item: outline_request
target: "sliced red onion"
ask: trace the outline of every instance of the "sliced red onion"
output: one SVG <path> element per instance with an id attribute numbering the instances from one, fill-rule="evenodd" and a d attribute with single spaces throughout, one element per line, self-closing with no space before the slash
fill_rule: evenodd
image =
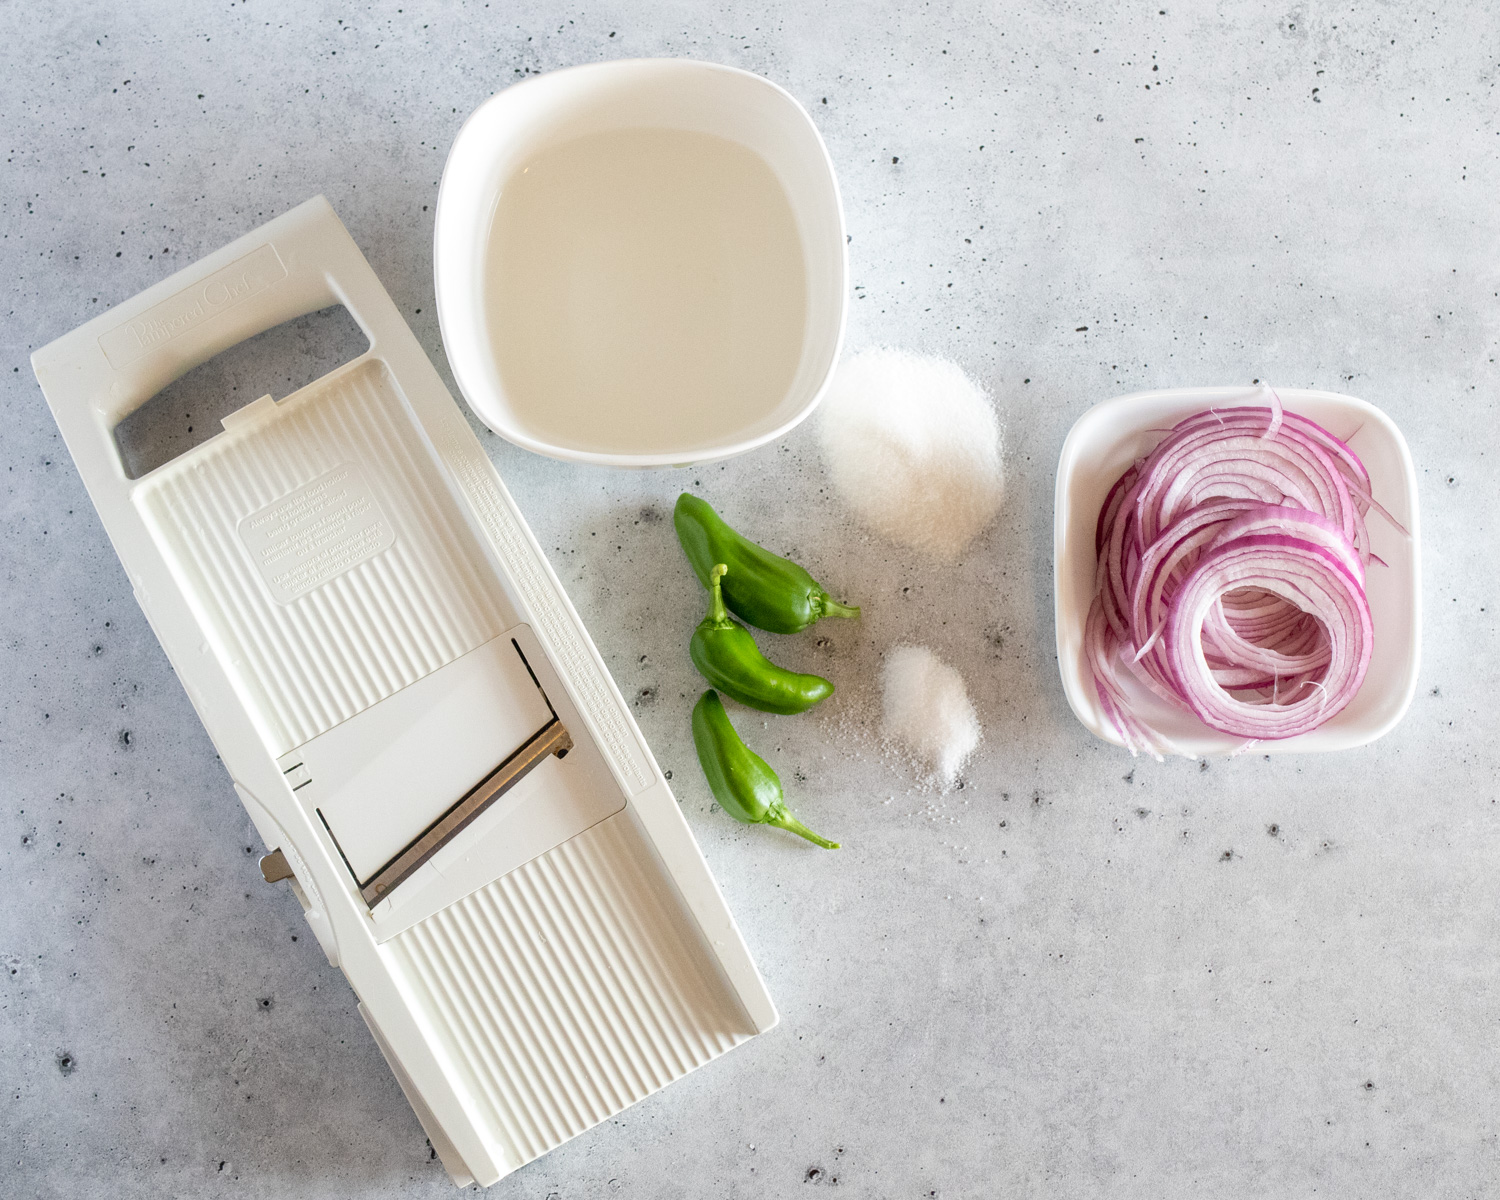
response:
<path id="1" fill-rule="evenodd" d="M 1318 727 L 1352 699 L 1364 677 L 1371 653 L 1372 623 L 1362 583 L 1314 539 L 1301 539 L 1289 532 L 1282 536 L 1236 536 L 1230 529 L 1208 549 L 1175 595 L 1161 649 L 1177 685 L 1178 698 L 1208 726 L 1230 734 L 1261 740 L 1290 737 Z M 1327 632 L 1327 654 L 1290 656 L 1259 647 L 1249 674 L 1262 677 L 1253 681 L 1233 676 L 1221 683 L 1210 670 L 1203 649 L 1203 627 L 1211 609 L 1218 608 L 1225 593 L 1249 586 L 1261 589 L 1312 615 Z M 1231 687 L 1265 689 L 1267 676 L 1273 696 L 1245 699 L 1232 694 Z"/>
<path id="2" fill-rule="evenodd" d="M 1121 681 L 1127 674 L 1213 729 L 1253 742 L 1294 736 L 1316 728 L 1344 708 L 1358 691 L 1368 667 L 1374 637 L 1364 576 L 1372 560 L 1365 518 L 1371 508 L 1391 519 L 1372 497 L 1368 471 L 1348 445 L 1309 419 L 1285 410 L 1271 390 L 1269 407 L 1206 410 L 1175 425 L 1152 452 L 1126 470 L 1107 494 L 1096 528 L 1096 591 L 1085 628 L 1084 648 L 1102 711 L 1132 753 L 1177 749 L 1136 712 Z"/>

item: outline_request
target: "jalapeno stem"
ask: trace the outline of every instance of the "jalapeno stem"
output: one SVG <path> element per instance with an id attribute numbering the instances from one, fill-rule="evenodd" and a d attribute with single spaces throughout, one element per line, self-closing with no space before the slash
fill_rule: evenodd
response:
<path id="1" fill-rule="evenodd" d="M 861 609 L 857 606 L 848 606 L 840 603 L 829 597 L 822 602 L 822 615 L 827 616 L 847 618 L 859 618 Z"/>
<path id="2" fill-rule="evenodd" d="M 765 822 L 796 834 L 824 849 L 839 849 L 841 844 L 827 840 L 809 829 L 787 811 L 784 805 L 774 804 L 769 808 Z"/>
<path id="3" fill-rule="evenodd" d="M 728 573 L 728 566 L 721 563 L 715 565 L 710 572 L 710 583 L 711 601 L 707 619 L 720 628 L 727 626 L 731 622 L 722 594 L 721 578 Z"/>

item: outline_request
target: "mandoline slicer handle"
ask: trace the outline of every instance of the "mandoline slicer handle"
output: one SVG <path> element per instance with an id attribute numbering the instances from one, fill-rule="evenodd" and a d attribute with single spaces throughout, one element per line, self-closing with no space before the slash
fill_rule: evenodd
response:
<path id="1" fill-rule="evenodd" d="M 66 440 L 92 490 L 127 492 L 130 486 L 113 434 L 116 425 L 168 384 L 211 357 L 278 324 L 340 302 L 349 310 L 376 350 L 401 318 L 326 198 L 319 195 L 41 349 L 31 356 L 34 368 Z"/>

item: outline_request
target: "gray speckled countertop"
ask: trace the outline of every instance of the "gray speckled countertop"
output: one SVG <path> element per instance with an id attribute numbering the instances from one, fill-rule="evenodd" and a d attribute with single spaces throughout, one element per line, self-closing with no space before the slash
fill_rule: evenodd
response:
<path id="1" fill-rule="evenodd" d="M 1001 518 L 960 568 L 941 571 L 860 531 L 830 496 L 811 426 L 745 458 L 688 472 L 619 472 L 560 465 L 483 435 L 665 767 L 784 1017 L 781 1026 L 507 1179 L 497 1194 L 532 1197 L 795 1196 L 814 1186 L 854 1197 L 1485 1195 L 1500 1176 L 1500 759 L 1491 707 L 1497 686 L 1497 335 L 1500 331 L 1500 17 L 1480 0 L 1423 9 L 1392 3 L 822 5 L 296 4 L 0 4 L 0 194 L 3 638 L 0 642 L 0 1192 L 14 1197 L 445 1196 L 451 1189 L 336 972 L 327 966 L 287 889 L 259 880 L 260 845 L 111 552 L 28 367 L 30 351 L 314 193 L 326 193 L 441 369 L 430 269 L 431 215 L 445 152 L 465 113 L 527 73 L 620 55 L 701 56 L 768 74 L 809 106 L 838 165 L 852 239 L 851 348 L 880 341 L 952 356 L 992 390 L 1006 427 L 1010 493 Z M 1385 408 L 1408 435 L 1422 487 L 1427 612 L 1421 689 L 1406 721 L 1376 745 L 1344 754 L 1151 764 L 1096 741 L 1069 714 L 1056 676 L 1050 607 L 1052 470 L 1066 429 L 1091 403 L 1128 390 L 1255 379 L 1352 392 Z M 757 731 L 803 816 L 847 846 L 831 855 L 711 813 L 686 726 L 695 682 L 682 645 L 700 606 L 665 517 L 687 479 L 734 520 L 865 605 L 865 620 L 785 643 L 783 659 L 835 675 L 841 693 L 816 715 Z M 958 792 L 928 795 L 872 744 L 875 679 L 883 650 L 916 635 L 964 669 L 986 736 Z"/>

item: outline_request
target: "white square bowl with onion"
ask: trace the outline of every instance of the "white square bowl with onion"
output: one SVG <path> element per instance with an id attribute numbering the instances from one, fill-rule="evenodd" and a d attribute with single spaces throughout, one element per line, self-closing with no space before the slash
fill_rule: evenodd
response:
<path id="1" fill-rule="evenodd" d="M 1364 680 L 1350 703 L 1318 728 L 1285 739 L 1254 742 L 1253 752 L 1264 754 L 1342 750 L 1366 744 L 1388 733 L 1403 717 L 1415 693 L 1420 657 L 1420 535 L 1416 476 L 1408 445 L 1396 425 L 1377 407 L 1354 397 L 1324 391 L 1276 388 L 1285 409 L 1311 419 L 1348 444 L 1367 466 L 1374 498 L 1407 530 L 1404 534 L 1372 509 L 1367 518 L 1372 552 L 1380 559 L 1367 569 L 1366 590 L 1374 630 L 1372 654 Z M 1086 412 L 1072 427 L 1062 448 L 1056 481 L 1054 537 L 1054 597 L 1059 668 L 1068 703 L 1079 720 L 1098 737 L 1118 745 L 1125 744 L 1102 710 L 1084 652 L 1084 630 L 1095 589 L 1095 533 L 1100 510 L 1111 487 L 1132 463 L 1149 453 L 1175 423 L 1210 408 L 1265 407 L 1267 394 L 1262 387 L 1173 389 L 1136 393 L 1104 401 Z M 1245 739 L 1210 728 L 1191 713 L 1159 698 L 1127 672 L 1120 672 L 1133 714 L 1164 735 L 1183 753 L 1197 756 L 1234 753 L 1245 745 Z"/>

